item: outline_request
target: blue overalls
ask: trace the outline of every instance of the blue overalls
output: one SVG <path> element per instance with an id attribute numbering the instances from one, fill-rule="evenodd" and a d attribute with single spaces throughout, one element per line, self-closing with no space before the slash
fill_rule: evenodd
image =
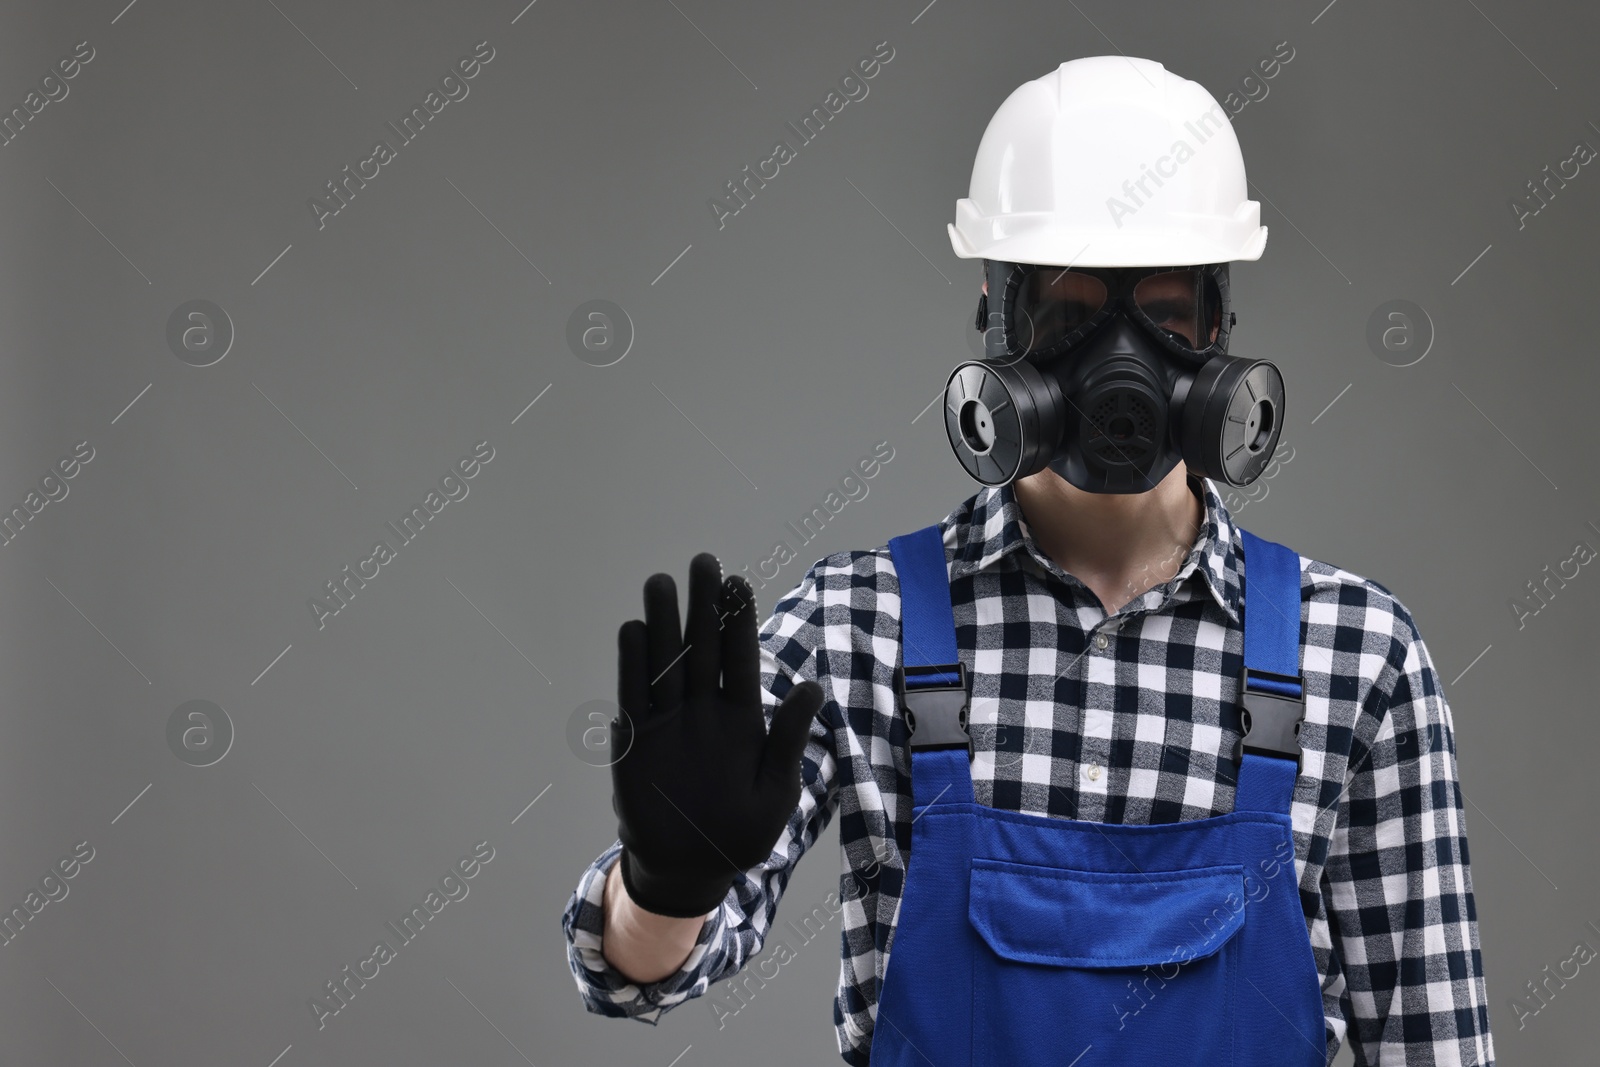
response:
<path id="1" fill-rule="evenodd" d="M 1101 1065 L 1233 1067 L 1323 1065 L 1326 1059 L 1322 997 L 1297 885 L 1290 808 L 1299 762 L 1298 728 L 1305 709 L 1299 660 L 1300 574 L 1296 552 L 1242 531 L 1249 576 L 1245 586 L 1242 737 L 1234 812 L 1216 817 L 1156 825 L 1105 824 L 997 809 L 975 803 L 969 763 L 974 751 L 967 731 L 968 678 L 958 656 L 944 551 L 937 525 L 889 541 L 901 588 L 903 666 L 895 672 L 895 686 L 910 732 L 914 823 L 906 877 L 869 1055 L 873 1067 L 1097 1067 Z"/>

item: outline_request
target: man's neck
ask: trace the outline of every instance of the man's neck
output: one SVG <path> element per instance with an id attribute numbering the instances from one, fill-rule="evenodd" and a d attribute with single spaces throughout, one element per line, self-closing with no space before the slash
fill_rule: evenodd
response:
<path id="1" fill-rule="evenodd" d="M 1089 493 L 1072 485 L 1048 468 L 1013 483 L 1017 500 L 1035 543 L 1047 556 L 1094 590 L 1109 614 L 1152 587 L 1170 579 L 1180 569 L 1194 543 L 1206 513 L 1203 502 L 1188 485 L 1187 471 L 1181 461 L 1161 482 L 1147 492 L 1135 494 Z"/>

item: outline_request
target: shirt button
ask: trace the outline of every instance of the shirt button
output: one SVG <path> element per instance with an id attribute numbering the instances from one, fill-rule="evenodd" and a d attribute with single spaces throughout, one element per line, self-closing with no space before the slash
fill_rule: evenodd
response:
<path id="1" fill-rule="evenodd" d="M 1103 769 L 1098 763 L 1088 765 L 1085 769 L 1085 774 L 1091 780 L 1099 780 Z"/>
<path id="2" fill-rule="evenodd" d="M 1098 650 L 1103 650 L 1107 648 L 1109 641 L 1104 633 L 1095 635 L 1094 642 L 1094 647 Z"/>

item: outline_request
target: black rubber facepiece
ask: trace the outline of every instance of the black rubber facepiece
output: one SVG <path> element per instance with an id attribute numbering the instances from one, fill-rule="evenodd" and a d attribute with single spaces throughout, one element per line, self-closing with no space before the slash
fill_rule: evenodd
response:
<path id="1" fill-rule="evenodd" d="M 1225 347 L 1234 318 L 1228 307 L 1227 265 L 1107 269 L 1054 267 L 988 262 L 989 291 L 1002 293 L 1000 302 L 981 301 L 976 326 L 984 331 L 986 357 L 957 366 L 946 383 L 945 423 L 952 449 L 969 474 L 984 485 L 1003 485 L 1049 466 L 1073 485 L 1090 492 L 1133 493 L 1149 491 L 1182 460 L 1191 472 L 1239 487 L 1253 482 L 1269 463 L 1283 424 L 1284 390 L 1281 374 L 1272 362 L 1226 355 Z"/>

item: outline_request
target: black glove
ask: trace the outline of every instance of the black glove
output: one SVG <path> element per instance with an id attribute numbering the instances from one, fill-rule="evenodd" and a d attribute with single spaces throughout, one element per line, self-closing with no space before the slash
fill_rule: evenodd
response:
<path id="1" fill-rule="evenodd" d="M 691 560 L 686 634 L 680 636 L 676 587 L 670 574 L 656 573 L 644 585 L 645 621 L 629 620 L 618 630 L 620 714 L 612 722 L 614 809 L 619 818 L 622 877 L 628 895 L 648 912 L 684 918 L 704 916 L 722 902 L 738 873 L 764 862 L 799 802 L 800 762 L 824 691 L 814 680 L 797 683 L 776 710 L 769 735 L 762 700 L 756 603 L 747 581 L 736 576 L 720 581 L 720 564 L 712 554 L 700 553 Z"/>

